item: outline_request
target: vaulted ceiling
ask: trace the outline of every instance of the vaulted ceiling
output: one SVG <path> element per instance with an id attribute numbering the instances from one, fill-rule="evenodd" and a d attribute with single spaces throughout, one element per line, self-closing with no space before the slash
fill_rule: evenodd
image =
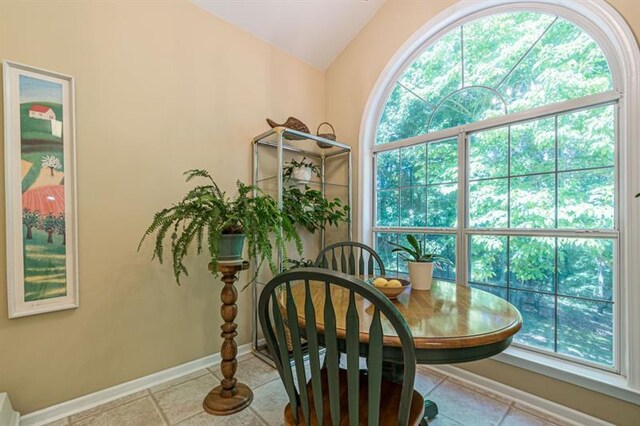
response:
<path id="1" fill-rule="evenodd" d="M 326 69 L 331 63 L 375 14 L 386 0 L 192 0 L 193 3 L 236 26 L 322 70 Z"/>

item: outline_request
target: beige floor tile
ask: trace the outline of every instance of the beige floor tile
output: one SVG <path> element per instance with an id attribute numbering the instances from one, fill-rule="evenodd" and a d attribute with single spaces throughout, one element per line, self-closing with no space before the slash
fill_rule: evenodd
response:
<path id="1" fill-rule="evenodd" d="M 161 416 L 152 400 L 150 396 L 147 396 L 100 413 L 94 416 L 83 418 L 77 422 L 71 423 L 75 426 L 82 426 L 86 425 L 95 426 L 119 426 L 124 425 L 147 426 L 156 426 L 167 425 Z"/>
<path id="2" fill-rule="evenodd" d="M 159 384 L 152 387 L 148 389 L 153 393 L 157 393 L 177 385 L 191 380 L 202 376 L 210 372 L 206 369 L 202 369 L 165 382 Z"/>
<path id="3" fill-rule="evenodd" d="M 204 412 L 178 423 L 178 426 L 258 426 L 265 426 L 264 422 L 258 418 L 258 417 L 254 412 L 249 409 L 242 410 L 244 411 L 227 416 L 213 416 Z"/>
<path id="4" fill-rule="evenodd" d="M 288 398 L 285 390 L 280 380 L 275 380 L 253 390 L 254 392 L 254 399 L 250 407 L 269 425 L 279 425 L 283 423 L 283 418 L 284 408 L 288 402 Z"/>
<path id="5" fill-rule="evenodd" d="M 279 378 L 279 375 L 276 369 L 263 361 L 255 357 L 238 363 L 237 371 L 235 377 L 238 381 L 245 384 L 251 388 L 252 390 L 266 383 Z M 220 379 L 223 377 L 219 369 L 213 373 Z"/>
<path id="6" fill-rule="evenodd" d="M 553 426 L 556 424 L 549 421 L 526 412 L 512 407 L 509 411 L 501 424 L 501 425 L 506 426 Z"/>
<path id="7" fill-rule="evenodd" d="M 433 372 L 429 370 L 418 369 L 415 380 L 414 385 L 414 389 L 424 396 L 433 390 L 439 383 L 443 381 L 445 377 L 441 375 L 433 374 Z"/>
<path id="8" fill-rule="evenodd" d="M 462 426 L 461 424 L 441 414 L 438 414 L 435 418 L 428 421 L 428 425 L 431 426 Z"/>
<path id="9" fill-rule="evenodd" d="M 43 426 L 65 426 L 70 424 L 70 421 L 68 417 L 65 417 L 65 418 L 54 421 L 50 423 L 47 423 Z"/>
<path id="10" fill-rule="evenodd" d="M 172 425 L 193 416 L 203 411 L 202 403 L 206 395 L 220 382 L 212 375 L 208 373 L 199 377 L 159 392 L 153 394 L 162 412 Z"/>
<path id="11" fill-rule="evenodd" d="M 477 426 L 498 424 L 508 409 L 509 405 L 495 399 L 471 390 L 447 379 L 435 388 L 427 397 L 436 403 L 441 414 L 463 424 Z"/>
<path id="12" fill-rule="evenodd" d="M 149 395 L 147 390 L 142 390 L 134 393 L 87 410 L 81 412 L 70 416 L 70 422 L 74 423 L 82 419 L 87 417 L 94 416 L 100 413 L 119 406 Z"/>

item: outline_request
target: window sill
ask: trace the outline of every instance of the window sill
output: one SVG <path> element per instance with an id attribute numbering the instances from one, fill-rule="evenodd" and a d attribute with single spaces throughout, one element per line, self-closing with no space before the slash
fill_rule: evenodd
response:
<path id="1" fill-rule="evenodd" d="M 640 391 L 629 387 L 626 377 L 616 374 L 562 360 L 549 356 L 520 348 L 510 347 L 506 351 L 491 358 L 491 359 L 553 378 L 638 405 L 640 405 Z"/>

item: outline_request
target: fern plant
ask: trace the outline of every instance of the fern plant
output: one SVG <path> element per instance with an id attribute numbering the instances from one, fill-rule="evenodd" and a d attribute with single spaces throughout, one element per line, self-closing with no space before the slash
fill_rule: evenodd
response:
<path id="1" fill-rule="evenodd" d="M 146 238 L 155 234 L 155 245 L 152 259 L 156 259 L 162 264 L 164 260 L 165 239 L 170 232 L 171 239 L 170 247 L 174 277 L 179 285 L 182 274 L 188 277 L 188 271 L 183 262 L 193 244 L 199 255 L 205 246 L 208 252 L 212 273 L 217 276 L 217 267 L 219 250 L 218 245 L 223 234 L 244 234 L 249 258 L 257 258 L 260 266 L 266 261 L 273 273 L 277 273 L 277 266 L 273 258 L 274 248 L 281 247 L 286 254 L 286 243 L 294 240 L 297 252 L 302 253 L 302 242 L 289 218 L 279 210 L 276 201 L 256 187 L 237 181 L 237 196 L 232 198 L 222 191 L 208 172 L 200 169 L 195 169 L 184 172 L 187 183 L 196 177 L 208 180 L 207 184 L 197 186 L 189 191 L 181 201 L 156 213 L 151 224 L 144 234 L 138 246 L 139 251 Z"/>

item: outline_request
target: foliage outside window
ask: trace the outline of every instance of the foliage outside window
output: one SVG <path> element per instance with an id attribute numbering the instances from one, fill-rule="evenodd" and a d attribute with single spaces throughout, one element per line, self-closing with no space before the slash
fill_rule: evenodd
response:
<path id="1" fill-rule="evenodd" d="M 471 286 L 489 291 L 512 302 L 524 316 L 523 330 L 514 338 L 517 344 L 611 369 L 617 368 L 614 344 L 618 229 L 615 212 L 616 176 L 616 102 L 585 104 L 557 113 L 531 114 L 526 121 L 510 120 L 508 115 L 611 91 L 613 84 L 607 60 L 596 42 L 580 27 L 562 18 L 543 13 L 518 11 L 487 16 L 458 26 L 432 43 L 405 70 L 394 85 L 380 117 L 375 146 L 375 204 L 374 241 L 388 271 L 406 272 L 406 265 L 390 250 L 410 233 L 453 263 L 433 272 L 436 278 L 454 281 L 462 279 Z M 464 125 L 504 116 L 501 126 L 477 126 L 470 132 Z M 384 145 L 413 137 L 409 143 Z"/>

